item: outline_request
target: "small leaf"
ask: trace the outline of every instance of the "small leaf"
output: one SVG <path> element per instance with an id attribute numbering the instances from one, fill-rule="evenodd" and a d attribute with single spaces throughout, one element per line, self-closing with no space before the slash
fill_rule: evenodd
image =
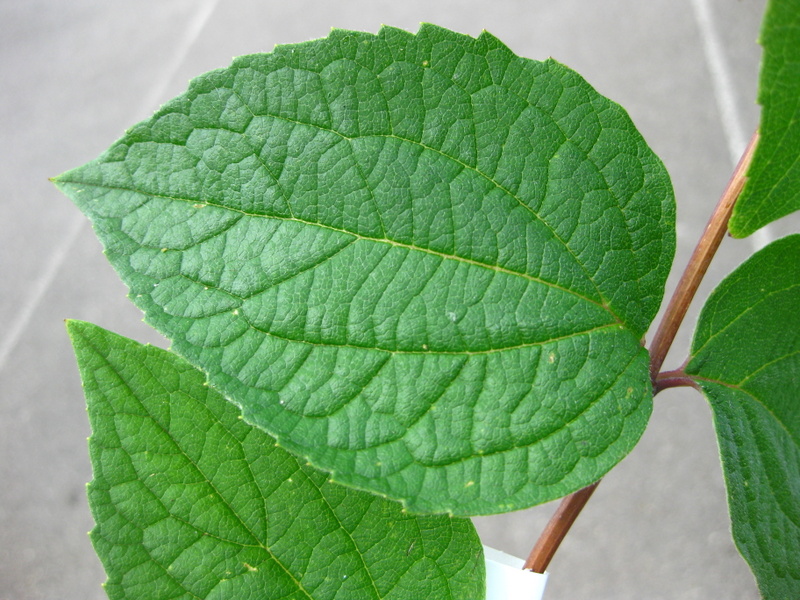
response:
<path id="1" fill-rule="evenodd" d="M 484 598 L 482 547 L 469 520 L 440 516 L 414 517 L 403 513 L 399 504 L 337 485 L 276 446 L 273 439 L 242 421 L 235 407 L 205 385 L 204 376 L 180 358 L 163 350 L 140 344 L 87 323 L 71 321 L 68 326 L 80 366 L 93 433 L 89 443 L 95 478 L 89 486 L 90 503 L 97 525 L 90 536 L 110 578 L 105 586 L 110 598 L 154 600 L 178 598 L 227 599 L 402 599 L 439 598 L 456 600 Z"/>
<path id="2" fill-rule="evenodd" d="M 99 159 L 58 178 L 56 182 L 92 220 L 110 258 L 150 323 L 173 340 L 173 349 L 206 372 L 211 383 L 242 408 L 246 419 L 274 435 L 283 447 L 334 474 L 334 480 L 403 501 L 411 511 L 477 514 L 509 511 L 557 498 L 595 481 L 625 456 L 640 438 L 652 408 L 647 355 L 640 341 L 659 306 L 674 250 L 674 203 L 668 175 L 623 111 L 562 64 L 518 58 L 488 33 L 476 39 L 425 25 L 417 35 L 385 27 L 378 36 L 337 30 L 328 38 L 237 59 L 231 67 L 199 77 L 186 93 L 134 128 Z"/>
<path id="3" fill-rule="evenodd" d="M 794 235 L 773 243 L 749 259 L 720 284 L 703 308 L 693 343 L 691 361 L 686 370 L 703 390 L 711 403 L 725 474 L 734 538 L 741 552 L 752 568 L 764 598 L 800 598 L 800 235 Z"/>
<path id="4" fill-rule="evenodd" d="M 800 209 L 800 0 L 770 0 L 766 10 L 760 41 L 764 50 L 760 77 L 758 101 L 763 106 L 760 128 L 760 138 L 748 174 L 748 181 L 735 206 L 729 225 L 730 232 L 736 237 L 745 237 L 771 222 Z"/>

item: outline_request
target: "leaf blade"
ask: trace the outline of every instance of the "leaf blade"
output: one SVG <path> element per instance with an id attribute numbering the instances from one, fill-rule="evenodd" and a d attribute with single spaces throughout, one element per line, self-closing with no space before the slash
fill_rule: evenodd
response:
<path id="1" fill-rule="evenodd" d="M 734 237 L 746 237 L 767 224 L 800 209 L 800 163 L 797 150 L 800 145 L 800 3 L 796 0 L 771 0 L 767 5 L 759 41 L 764 49 L 759 84 L 758 100 L 762 107 L 762 116 L 759 129 L 760 137 L 752 162 L 747 174 L 748 180 L 734 208 L 728 228 Z"/>
<path id="2" fill-rule="evenodd" d="M 487 33 L 476 40 L 425 25 L 416 36 L 386 27 L 378 36 L 336 31 L 329 38 L 238 59 L 232 67 L 198 78 L 188 92 L 136 127 L 101 159 L 60 177 L 56 182 L 90 217 L 110 256 L 150 323 L 173 339 L 174 349 L 210 374 L 210 380 L 285 446 L 346 483 L 402 500 L 411 510 L 475 514 L 520 508 L 564 495 L 599 478 L 635 444 L 649 417 L 651 396 L 646 353 L 638 342 L 658 307 L 674 246 L 674 208 L 668 176 L 622 111 L 561 64 L 520 59 Z M 530 469 L 538 483 L 524 482 Z"/>
<path id="3" fill-rule="evenodd" d="M 90 324 L 72 321 L 68 325 L 79 362 L 93 431 L 89 446 L 95 475 L 88 492 L 97 524 L 91 538 L 109 576 L 106 588 L 111 598 L 233 597 L 298 598 L 418 598 L 422 592 L 448 598 L 483 597 L 482 547 L 469 521 L 444 517 L 414 517 L 403 514 L 398 504 L 339 486 L 279 448 L 266 434 L 243 423 L 234 407 L 206 386 L 204 376 L 180 358 L 157 348 L 143 346 Z"/>
<path id="4" fill-rule="evenodd" d="M 734 539 L 740 551 L 750 565 L 764 598 L 794 597 L 800 590 L 800 514 L 800 486 L 800 414 L 797 410 L 797 384 L 800 379 L 800 324 L 796 309 L 800 302 L 800 236 L 794 235 L 778 241 L 758 252 L 735 271 L 713 292 L 701 314 L 692 347 L 692 357 L 686 369 L 707 396 L 712 407 L 725 475 Z"/>

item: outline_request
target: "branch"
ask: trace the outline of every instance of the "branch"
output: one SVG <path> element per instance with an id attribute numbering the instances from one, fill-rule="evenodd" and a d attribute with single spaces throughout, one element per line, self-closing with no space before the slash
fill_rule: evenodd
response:
<path id="1" fill-rule="evenodd" d="M 746 181 L 746 175 L 759 137 L 757 131 L 751 139 L 717 205 L 714 210 L 671 299 L 654 337 L 650 350 L 651 357 L 650 372 L 655 394 L 670 387 L 687 386 L 697 386 L 681 369 L 660 373 L 661 366 L 713 257 L 718 249 L 725 234 L 732 210 Z M 532 550 L 523 568 L 539 573 L 544 573 L 559 546 L 598 485 L 599 481 L 564 498 Z"/>
<path id="2" fill-rule="evenodd" d="M 746 181 L 746 173 L 749 167 L 758 138 L 757 131 L 751 139 L 709 221 L 680 280 L 657 330 L 650 348 L 651 360 L 650 371 L 652 380 L 655 387 L 658 374 L 696 292 L 727 230 L 727 225 L 734 205 Z"/>
<path id="3" fill-rule="evenodd" d="M 550 520 L 531 552 L 523 568 L 538 573 L 544 573 L 559 546 L 600 482 L 600 480 L 564 498 L 555 513 Z"/>

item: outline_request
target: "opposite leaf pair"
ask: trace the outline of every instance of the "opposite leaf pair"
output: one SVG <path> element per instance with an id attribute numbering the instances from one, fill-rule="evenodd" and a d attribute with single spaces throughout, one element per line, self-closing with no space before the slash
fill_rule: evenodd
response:
<path id="1" fill-rule="evenodd" d="M 475 39 L 426 25 L 415 35 L 385 27 L 377 36 L 336 30 L 328 38 L 237 59 L 230 68 L 205 74 L 148 120 L 132 128 L 100 158 L 55 180 L 90 218 L 111 260 L 149 322 L 173 341 L 173 349 L 204 373 L 161 351 L 137 348 L 89 325 L 71 324 L 93 415 L 95 541 L 116 586 L 138 587 L 136 563 L 163 570 L 164 586 L 196 584 L 202 598 L 272 590 L 259 572 L 313 598 L 439 598 L 447 580 L 453 598 L 481 598 L 483 582 L 480 548 L 469 522 L 447 516 L 409 517 L 394 503 L 336 485 L 277 446 L 332 474 L 333 481 L 401 501 L 413 513 L 485 514 L 515 510 L 563 496 L 600 478 L 632 449 L 645 429 L 653 404 L 648 355 L 640 343 L 659 306 L 674 251 L 675 208 L 668 175 L 622 110 L 561 64 L 520 59 L 488 33 Z M 800 585 L 797 498 L 800 428 L 789 390 L 799 378 L 796 312 L 800 237 L 792 236 L 765 249 L 722 284 L 704 308 L 687 373 L 711 397 L 727 476 L 735 534 L 765 593 L 778 596 Z M 203 385 L 204 377 L 269 437 L 236 419 L 236 411 Z M 347 583 L 334 565 L 339 555 L 354 569 Z M 299 517 L 306 500 L 316 507 L 311 525 Z M 198 552 L 213 558 L 194 571 L 188 558 Z M 159 546 L 157 532 L 170 528 L 175 545 Z M 112 535 L 117 518 L 127 538 Z M 281 555 L 282 543 L 301 548 Z M 770 545 L 782 534 L 780 552 Z"/>

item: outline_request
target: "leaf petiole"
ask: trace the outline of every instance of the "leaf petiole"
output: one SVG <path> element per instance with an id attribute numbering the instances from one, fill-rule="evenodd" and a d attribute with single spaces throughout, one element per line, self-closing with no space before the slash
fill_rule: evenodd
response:
<path id="1" fill-rule="evenodd" d="M 654 395 L 666 389 L 677 387 L 691 387 L 698 389 L 697 385 L 692 378 L 687 375 L 684 371 L 684 366 L 677 369 L 669 371 L 663 371 L 656 376 L 654 383 Z"/>

